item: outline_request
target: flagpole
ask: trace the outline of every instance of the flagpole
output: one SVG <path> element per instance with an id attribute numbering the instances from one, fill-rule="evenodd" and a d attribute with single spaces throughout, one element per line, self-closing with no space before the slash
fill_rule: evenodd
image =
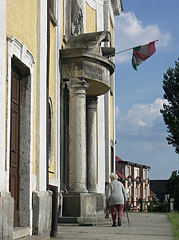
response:
<path id="1" fill-rule="evenodd" d="M 131 50 L 137 47 L 138 46 L 134 47 L 133 47 L 123 50 L 120 51 L 115 53 L 115 55 L 120 53 L 124 53 L 123 52 Z M 159 39 L 152 41 L 153 42 L 159 41 Z M 107 56 L 106 57 L 114 56 L 112 54 Z"/>

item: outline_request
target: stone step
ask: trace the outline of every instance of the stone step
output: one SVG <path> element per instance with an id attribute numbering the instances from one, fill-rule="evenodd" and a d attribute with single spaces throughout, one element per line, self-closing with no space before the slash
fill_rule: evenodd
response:
<path id="1" fill-rule="evenodd" d="M 13 230 L 13 240 L 19 239 L 27 236 L 30 234 L 30 230 L 29 227 L 15 227 Z"/>
<path id="2" fill-rule="evenodd" d="M 48 236 L 38 236 L 32 235 L 34 236 L 29 236 L 18 240 L 50 240 L 50 237 Z"/>
<path id="3" fill-rule="evenodd" d="M 104 214 L 102 215 L 94 216 L 94 217 L 89 216 L 83 217 L 62 217 L 58 219 L 59 225 L 62 224 L 70 224 L 87 225 L 97 225 L 95 224 L 109 221 L 109 219 L 104 219 Z"/>

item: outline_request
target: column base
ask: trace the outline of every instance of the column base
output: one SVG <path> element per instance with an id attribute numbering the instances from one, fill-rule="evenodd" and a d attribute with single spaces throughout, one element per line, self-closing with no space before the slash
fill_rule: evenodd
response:
<path id="1" fill-rule="evenodd" d="M 46 235 L 50 236 L 51 226 L 52 205 L 52 197 L 50 193 L 50 192 L 45 191 L 43 192 L 33 192 L 33 227 L 32 231 L 33 235 L 42 235 L 46 236 Z"/>
<path id="2" fill-rule="evenodd" d="M 78 222 L 80 218 L 80 221 L 84 223 L 86 218 L 98 218 L 100 214 L 104 216 L 104 194 L 90 193 L 63 193 L 63 205 L 62 218 L 65 217 L 70 220 L 72 219 L 77 222 Z"/>
<path id="3" fill-rule="evenodd" d="M 13 230 L 14 212 L 14 200 L 9 192 L 0 192 L 0 239 L 6 240 L 11 239 L 13 239 Z"/>

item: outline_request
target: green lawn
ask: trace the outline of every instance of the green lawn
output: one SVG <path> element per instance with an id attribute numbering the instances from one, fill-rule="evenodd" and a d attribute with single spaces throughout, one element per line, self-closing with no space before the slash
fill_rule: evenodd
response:
<path id="1" fill-rule="evenodd" d="M 170 222 L 171 222 L 174 236 L 174 240 L 179 240 L 179 212 L 172 212 L 174 213 L 169 213 L 167 214 Z"/>

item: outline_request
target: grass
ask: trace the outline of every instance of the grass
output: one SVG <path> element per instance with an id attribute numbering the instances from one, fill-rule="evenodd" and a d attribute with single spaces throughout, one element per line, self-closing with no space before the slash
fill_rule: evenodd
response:
<path id="1" fill-rule="evenodd" d="M 174 240 L 179 240 L 179 212 L 171 212 L 173 213 L 169 213 L 167 214 L 170 222 L 171 222 L 173 232 L 174 236 Z"/>

